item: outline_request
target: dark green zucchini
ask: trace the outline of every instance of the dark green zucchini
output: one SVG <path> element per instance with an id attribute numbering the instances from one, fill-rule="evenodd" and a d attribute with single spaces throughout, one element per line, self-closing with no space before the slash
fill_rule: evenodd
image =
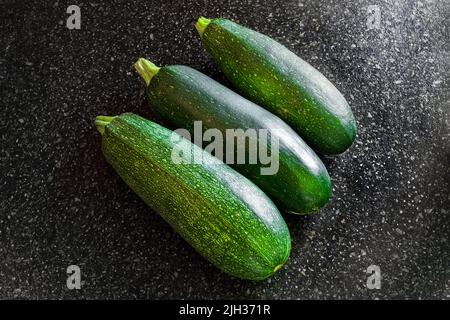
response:
<path id="1" fill-rule="evenodd" d="M 208 260 L 224 271 L 234 276 L 245 279 L 258 280 L 272 276 L 286 261 L 290 253 L 290 236 L 286 225 L 278 210 L 267 196 L 250 181 L 208 153 L 164 127 L 131 113 L 126 113 L 116 117 L 97 116 L 96 124 L 102 135 L 102 150 L 107 160 L 130 187 L 153 209 L 157 212 L 189 243 Z M 203 157 L 205 164 L 175 164 L 172 160 L 172 153 L 175 147 L 180 147 L 180 144 L 194 155 Z"/>
<path id="2" fill-rule="evenodd" d="M 196 25 L 206 50 L 237 89 L 251 100 L 282 118 L 307 141 L 310 146 L 317 151 L 324 154 L 340 154 L 351 146 L 356 136 L 356 123 L 352 112 L 347 102 L 343 96 L 330 81 L 317 70 L 278 42 L 269 37 L 225 19 L 212 19 L 200 18 Z"/>
<path id="3" fill-rule="evenodd" d="M 276 174 L 261 175 L 261 167 L 268 167 L 261 163 L 251 164 L 247 161 L 243 164 L 233 164 L 234 168 L 251 180 L 287 211 L 294 213 L 307 214 L 318 210 L 328 202 L 332 189 L 330 178 L 326 169 L 322 162 L 310 147 L 281 119 L 203 74 L 187 66 L 175 65 L 160 68 L 142 58 L 134 65 L 147 84 L 147 94 L 152 109 L 171 129 L 184 128 L 193 134 L 194 121 L 202 121 L 203 132 L 209 129 L 218 129 L 227 143 L 226 129 L 267 129 L 278 142 L 278 170 Z M 251 141 L 258 138 L 249 136 L 245 147 L 247 160 L 250 151 Z M 268 144 L 263 146 L 273 151 L 269 140 Z"/>

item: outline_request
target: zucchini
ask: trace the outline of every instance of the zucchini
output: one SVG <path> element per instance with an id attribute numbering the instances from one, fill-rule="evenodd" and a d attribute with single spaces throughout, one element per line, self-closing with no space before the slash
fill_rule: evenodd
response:
<path id="1" fill-rule="evenodd" d="M 207 19 L 202 17 L 197 21 L 196 26 L 206 50 L 237 89 L 251 100 L 277 115 L 284 120 L 305 139 L 308 144 L 320 153 L 333 155 L 342 153 L 350 147 L 356 138 L 356 123 L 352 112 L 345 98 L 329 80 L 317 70 L 285 47 L 271 38 L 226 19 Z"/>
<path id="2" fill-rule="evenodd" d="M 175 142 L 173 132 L 153 122 L 131 113 L 127 113 L 114 117 L 97 116 L 96 125 L 102 136 L 102 150 L 107 160 L 122 178 L 151 208 L 157 212 L 189 243 L 203 256 L 223 271 L 240 278 L 254 280 L 264 279 L 275 273 L 286 261 L 290 253 L 290 235 L 285 222 L 271 200 L 254 184 L 222 162 L 180 136 L 175 134 L 179 141 Z M 181 145 L 195 156 L 201 156 L 205 160 L 203 165 L 193 164 L 175 164 L 172 160 L 173 147 Z"/>
<path id="3" fill-rule="evenodd" d="M 278 140 L 277 148 L 278 152 L 278 171 L 274 174 L 262 174 L 262 168 L 267 166 L 260 161 L 252 164 L 248 161 L 251 146 L 258 143 L 258 137 L 249 135 L 245 143 L 245 163 L 239 163 L 229 164 L 239 172 L 251 180 L 272 198 L 279 205 L 285 210 L 294 213 L 307 214 L 318 210 L 328 202 L 332 191 L 332 187 L 329 175 L 321 160 L 307 144 L 281 119 L 198 71 L 189 67 L 180 65 L 172 65 L 159 68 L 149 61 L 142 58 L 134 65 L 146 82 L 148 99 L 154 113 L 172 129 L 181 128 L 187 129 L 192 137 L 194 133 L 194 121 L 202 121 L 203 134 L 207 129 L 216 129 L 221 132 L 225 145 L 232 139 L 226 133 L 227 129 L 241 129 L 247 133 L 247 129 L 265 129 L 270 132 L 271 137 Z M 268 143 L 262 146 L 272 153 L 271 139 Z M 235 145 L 234 151 L 236 160 L 238 147 Z"/>

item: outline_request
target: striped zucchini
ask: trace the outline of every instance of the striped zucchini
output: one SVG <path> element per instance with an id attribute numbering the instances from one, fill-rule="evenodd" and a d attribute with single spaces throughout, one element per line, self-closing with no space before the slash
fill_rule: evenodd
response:
<path id="1" fill-rule="evenodd" d="M 307 141 L 310 146 L 317 151 L 324 154 L 340 154 L 349 148 L 355 140 L 356 134 L 356 123 L 352 112 L 347 102 L 343 96 L 329 80 L 317 70 L 278 42 L 266 36 L 226 19 L 212 19 L 200 18 L 196 25 L 206 50 L 238 90 L 251 100 L 282 118 Z"/>
<path id="2" fill-rule="evenodd" d="M 173 129 L 178 128 L 185 128 L 193 135 L 195 121 L 202 121 L 203 131 L 210 129 L 216 129 L 221 132 L 226 144 L 230 139 L 226 133 L 227 129 L 241 129 L 247 133 L 246 129 L 267 129 L 278 142 L 278 170 L 275 174 L 261 175 L 261 168 L 268 166 L 259 162 L 254 164 L 248 163 L 250 147 L 259 137 L 248 135 L 248 143 L 243 142 L 246 152 L 246 164 L 233 164 L 234 168 L 252 181 L 268 194 L 285 210 L 293 213 L 306 214 L 317 211 L 326 204 L 330 197 L 332 190 L 330 178 L 326 169 L 322 162 L 310 147 L 281 119 L 203 74 L 187 66 L 175 65 L 159 68 L 149 61 L 142 58 L 134 65 L 146 82 L 148 99 L 153 111 Z M 264 146 L 273 151 L 270 141 Z M 235 146 L 235 154 L 239 148 Z"/>
<path id="3" fill-rule="evenodd" d="M 157 212 L 189 243 L 202 255 L 219 268 L 232 275 L 243 279 L 258 280 L 272 276 L 286 261 L 290 253 L 290 236 L 286 225 L 279 212 L 270 199 L 254 184 L 222 162 L 173 132 L 155 123 L 128 112 L 116 117 L 98 116 L 95 123 L 102 136 L 102 150 L 107 160 L 124 180 L 151 208 Z M 181 145 L 192 151 L 193 156 L 202 156 L 205 164 L 175 164 L 172 160 L 173 147 Z"/>

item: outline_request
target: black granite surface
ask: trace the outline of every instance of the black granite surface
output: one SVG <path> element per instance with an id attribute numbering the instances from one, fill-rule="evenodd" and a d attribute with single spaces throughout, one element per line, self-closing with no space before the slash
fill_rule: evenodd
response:
<path id="1" fill-rule="evenodd" d="M 450 1 L 311 0 L 279 1 L 248 0 L 212 1 L 21 1 L 1 0 L 0 5 L 0 85 L 1 91 L 0 120 L 0 298 L 161 298 L 227 298 L 312 299 L 335 298 L 367 299 L 405 298 L 450 299 L 450 171 L 449 28 Z M 102 157 L 99 135 L 92 124 L 96 114 L 115 115 L 128 110 L 151 118 L 151 111 L 144 101 L 143 84 L 131 65 L 139 56 L 147 57 L 159 64 L 188 64 L 228 85 L 223 76 L 204 51 L 193 26 L 199 15 L 229 18 L 274 37 L 323 72 L 346 96 L 357 118 L 359 134 L 356 144 L 343 156 L 324 160 L 334 181 L 334 197 L 326 208 L 310 217 L 285 216 L 293 238 L 291 258 L 285 267 L 271 279 L 261 282 L 251 282 L 235 279 L 219 271 L 195 252 L 155 213 L 151 211 L 120 179 Z M 82 271 L 82 290 L 67 290 L 66 267 L 77 264 Z M 66 28 L 67 7 L 72 4 L 80 5 L 82 18 L 80 31 Z M 382 274 L 381 289 L 368 290 L 366 269 L 371 265 L 379 265 Z M 369 4 L 379 6 L 381 17 L 379 28 L 367 24 Z"/>

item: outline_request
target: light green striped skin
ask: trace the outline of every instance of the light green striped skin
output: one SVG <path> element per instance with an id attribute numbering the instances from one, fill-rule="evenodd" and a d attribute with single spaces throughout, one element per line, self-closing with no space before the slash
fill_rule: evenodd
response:
<path id="1" fill-rule="evenodd" d="M 165 66 L 160 69 L 147 60 L 140 58 L 135 67 L 148 84 L 147 89 L 149 102 L 153 112 L 166 122 L 170 129 L 185 128 L 193 135 L 193 126 L 195 121 L 202 121 L 203 130 L 216 129 L 223 134 L 225 145 L 227 141 L 226 134 L 226 129 L 267 129 L 278 141 L 278 170 L 275 174 L 267 175 L 261 175 L 261 167 L 267 167 L 261 163 L 253 164 L 248 164 L 250 143 L 245 143 L 245 148 L 247 164 L 233 164 L 232 167 L 252 181 L 273 199 L 282 210 L 296 214 L 310 214 L 318 211 L 328 202 L 332 192 L 332 185 L 327 170 L 318 156 L 286 123 L 276 116 L 203 74 L 189 67 L 180 65 Z M 272 148 L 269 142 L 267 146 L 272 154 Z M 250 136 L 249 140 L 256 141 Z"/>
<path id="2" fill-rule="evenodd" d="M 331 82 L 317 70 L 278 42 L 253 30 L 244 27 L 226 19 L 210 19 L 200 18 L 196 25 L 207 51 L 238 90 L 251 100 L 282 118 L 314 149 L 323 154 L 341 154 L 350 147 L 356 138 L 356 123 L 352 112 L 346 100 Z"/>
<path id="3" fill-rule="evenodd" d="M 102 135 L 102 150 L 107 160 L 124 180 L 151 208 L 157 212 L 189 243 L 203 256 L 223 271 L 240 278 L 252 280 L 261 280 L 273 275 L 288 259 L 290 252 L 290 237 L 288 229 L 278 210 L 267 196 L 250 181 L 220 161 L 187 140 L 181 139 L 185 147 L 190 147 L 194 156 L 203 156 L 204 164 L 174 164 L 171 155 L 176 142 L 172 142 L 172 131 L 134 114 L 126 113 L 116 117 L 97 117 L 96 123 Z"/>

